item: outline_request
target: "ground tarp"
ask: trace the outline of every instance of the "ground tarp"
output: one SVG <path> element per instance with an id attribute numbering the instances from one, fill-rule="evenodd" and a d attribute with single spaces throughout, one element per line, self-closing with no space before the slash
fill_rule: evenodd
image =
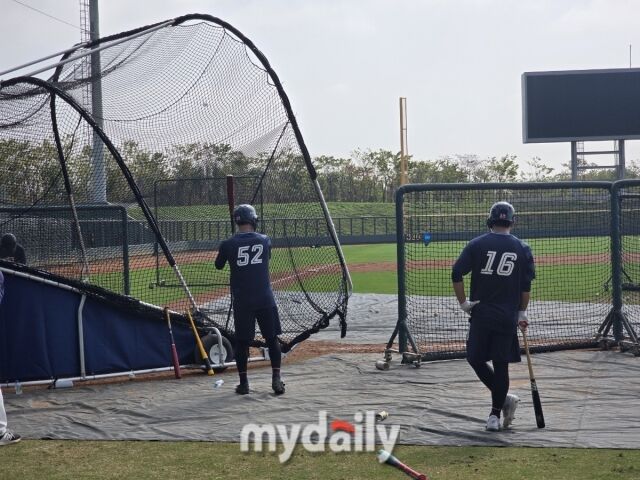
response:
<path id="1" fill-rule="evenodd" d="M 234 369 L 215 377 L 192 375 L 179 380 L 138 381 L 54 390 L 29 390 L 18 396 L 6 391 L 5 399 L 10 427 L 27 438 L 115 440 L 174 440 L 239 441 L 241 428 L 247 423 L 266 424 L 317 423 L 319 410 L 326 410 L 330 418 L 353 420 L 356 411 L 385 410 L 391 414 L 385 423 L 401 425 L 400 443 L 430 445 L 502 445 L 621 448 L 640 448 L 640 360 L 628 354 L 609 351 L 570 351 L 534 355 L 534 363 L 548 428 L 536 429 L 525 362 L 512 366 L 512 391 L 522 398 L 513 429 L 497 433 L 484 432 L 484 426 L 490 405 L 489 394 L 463 359 L 426 363 L 420 368 L 400 365 L 396 357 L 389 371 L 375 370 L 374 363 L 380 356 L 373 354 L 332 354 L 293 364 L 285 363 L 284 370 L 287 394 L 276 398 L 270 391 L 270 369 L 253 369 L 249 371 L 254 393 L 239 398 L 232 390 L 237 381 Z M 217 377 L 226 380 L 222 387 L 214 389 L 212 384 Z"/>

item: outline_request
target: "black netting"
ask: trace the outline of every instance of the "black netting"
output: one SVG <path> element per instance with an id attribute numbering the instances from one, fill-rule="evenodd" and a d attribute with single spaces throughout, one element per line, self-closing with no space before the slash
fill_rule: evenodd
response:
<path id="1" fill-rule="evenodd" d="M 621 277 L 622 303 L 622 310 L 637 335 L 640 331 L 640 184 L 636 183 L 621 189 L 618 196 L 620 208 L 621 256 L 622 264 Z"/>
<path id="2" fill-rule="evenodd" d="M 193 308 L 177 274 L 175 264 L 183 276 L 205 324 L 212 322 L 233 337 L 229 314 L 228 271 L 215 271 L 213 262 L 219 242 L 232 233 L 225 176 L 234 176 L 235 203 L 253 203 L 262 217 L 258 229 L 273 237 L 272 277 L 283 324 L 285 350 L 336 316 L 345 317 L 348 292 L 347 274 L 336 240 L 329 230 L 332 221 L 323 210 L 314 172 L 284 91 L 264 57 L 239 31 L 212 16 L 185 16 L 161 27 L 149 27 L 100 40 L 94 45 L 110 47 L 60 66 L 49 82 L 27 77 L 4 81 L 0 90 L 0 176 L 0 232 L 13 232 L 26 250 L 29 266 L 178 311 Z M 294 225 L 298 219 L 320 218 L 314 231 L 299 232 Z M 64 58 L 91 51 L 81 47 Z"/>
<path id="3" fill-rule="evenodd" d="M 537 278 L 533 283 L 529 316 L 531 324 L 529 334 L 531 346 L 537 349 L 567 348 L 594 345 L 597 331 L 612 308 L 611 291 L 611 223 L 609 186 L 563 188 L 549 185 L 545 189 L 524 184 L 512 189 L 478 189 L 470 185 L 465 189 L 431 190 L 429 185 L 421 186 L 421 190 L 404 194 L 404 273 L 408 329 L 419 349 L 428 358 L 464 356 L 468 318 L 460 309 L 454 297 L 451 282 L 451 267 L 467 241 L 487 231 L 486 218 L 493 202 L 504 200 L 512 203 L 516 211 L 517 223 L 512 232 L 531 246 L 537 264 Z M 467 295 L 471 279 L 465 276 Z M 431 238 L 430 243 L 424 241 L 425 233 Z"/>

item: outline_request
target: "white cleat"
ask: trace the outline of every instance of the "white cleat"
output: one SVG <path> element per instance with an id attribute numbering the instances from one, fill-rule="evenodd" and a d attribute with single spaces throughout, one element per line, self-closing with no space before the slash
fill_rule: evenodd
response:
<path id="1" fill-rule="evenodd" d="M 487 421 L 486 428 L 487 431 L 490 431 L 495 432 L 500 430 L 500 422 L 499 418 L 495 415 L 490 415 Z"/>
<path id="2" fill-rule="evenodd" d="M 508 394 L 505 401 L 504 405 L 502 409 L 503 419 L 503 428 L 508 428 L 512 423 L 515 417 L 515 412 L 518 406 L 520 399 L 516 395 Z"/>

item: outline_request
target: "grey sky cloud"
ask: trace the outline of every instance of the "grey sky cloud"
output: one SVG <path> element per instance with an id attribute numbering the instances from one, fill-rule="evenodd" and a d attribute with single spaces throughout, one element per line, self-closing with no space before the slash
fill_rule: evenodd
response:
<path id="1" fill-rule="evenodd" d="M 312 155 L 330 154 L 344 156 L 354 149 L 365 148 L 399 150 L 398 96 L 408 97 L 409 152 L 417 159 L 432 159 L 442 155 L 474 153 L 483 156 L 517 154 L 522 166 L 535 155 L 556 168 L 569 160 L 569 144 L 522 144 L 520 75 L 525 71 L 629 67 L 629 44 L 634 44 L 632 63 L 640 67 L 640 30 L 636 29 L 640 12 L 640 2 L 629 0 L 322 0 L 100 0 L 101 34 L 106 35 L 192 12 L 213 14 L 233 24 L 255 42 L 276 69 L 291 99 Z M 2 15 L 0 20 L 1 70 L 65 48 L 80 40 L 80 31 L 32 11 L 10 0 L 0 0 Z M 73 24 L 80 23 L 77 0 L 20 0 Z M 640 158 L 639 141 L 628 141 L 628 158 Z M 600 149 L 601 145 L 587 145 L 587 149 Z"/>

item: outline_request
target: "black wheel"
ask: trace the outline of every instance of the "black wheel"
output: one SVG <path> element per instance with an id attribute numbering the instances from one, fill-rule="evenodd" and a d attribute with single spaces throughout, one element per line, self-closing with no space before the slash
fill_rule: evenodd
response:
<path id="1" fill-rule="evenodd" d="M 234 354 L 232 346 L 230 342 L 226 337 L 222 336 L 222 356 L 220 353 L 217 336 L 216 334 L 206 334 L 201 340 L 205 351 L 208 355 L 210 360 L 213 365 L 220 363 L 221 355 L 225 363 L 234 360 Z M 196 345 L 195 354 L 195 362 L 201 364 L 204 366 L 205 364 L 201 357 L 199 349 Z M 216 372 L 223 372 L 227 367 L 215 367 L 212 369 Z"/>

